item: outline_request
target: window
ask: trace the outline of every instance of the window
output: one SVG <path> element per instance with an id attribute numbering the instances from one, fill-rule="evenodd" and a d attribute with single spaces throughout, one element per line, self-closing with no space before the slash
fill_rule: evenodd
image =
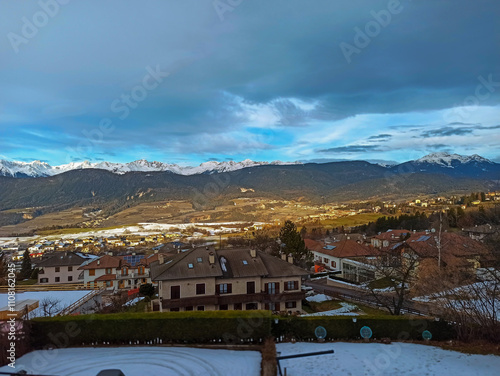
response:
<path id="1" fill-rule="evenodd" d="M 106 287 L 112 287 L 113 285 L 113 281 L 106 281 Z"/>
<path id="2" fill-rule="evenodd" d="M 60 282 L 60 277 L 55 277 L 55 282 Z"/>
<path id="3" fill-rule="evenodd" d="M 223 283 L 225 284 L 217 284 L 216 287 L 216 293 L 219 294 L 228 294 L 232 293 L 232 284 L 228 283 Z"/>
<path id="4" fill-rule="evenodd" d="M 288 309 L 289 308 L 296 308 L 297 306 L 297 305 L 296 301 L 289 301 L 285 303 L 285 307 Z"/>
<path id="5" fill-rule="evenodd" d="M 60 267 L 55 267 L 55 272 L 57 272 L 55 273 L 60 272 Z"/>
<path id="6" fill-rule="evenodd" d="M 105 273 L 106 274 L 112 274 L 112 268 L 106 268 Z"/>
<path id="7" fill-rule="evenodd" d="M 329 259 L 328 261 L 328 258 L 324 257 L 323 259 L 324 263 L 328 263 Z"/>
<path id="8" fill-rule="evenodd" d="M 202 284 L 196 284 L 196 295 L 201 295 L 205 294 L 205 283 L 200 283 Z"/>
<path id="9" fill-rule="evenodd" d="M 48 283 L 48 278 L 41 278 L 40 281 L 40 283 Z"/>
<path id="10" fill-rule="evenodd" d="M 200 311 L 204 311 L 205 309 L 205 307 L 203 306 L 197 306 L 197 310 Z"/>
<path id="11" fill-rule="evenodd" d="M 336 268 L 336 262 L 335 261 L 331 261 L 331 267 Z"/>
<path id="12" fill-rule="evenodd" d="M 89 276 L 95 276 L 95 269 L 89 269 Z"/>
<path id="13" fill-rule="evenodd" d="M 265 292 L 268 294 L 275 294 L 279 293 L 279 283 L 277 282 L 270 282 L 265 284 Z"/>
<path id="14" fill-rule="evenodd" d="M 246 306 L 246 310 L 257 310 L 258 308 L 258 304 L 256 303 L 247 303 Z"/>
<path id="15" fill-rule="evenodd" d="M 284 288 L 286 291 L 291 290 L 297 290 L 298 288 L 298 281 L 287 281 L 284 286 Z"/>
<path id="16" fill-rule="evenodd" d="M 189 269 L 193 269 L 194 267 L 195 266 L 191 263 L 188 263 L 188 267 Z"/>
<path id="17" fill-rule="evenodd" d="M 185 306 L 185 311 L 193 311 L 193 306 L 187 306 L 186 308 Z"/>
<path id="18" fill-rule="evenodd" d="M 219 310 L 228 310 L 228 305 L 226 304 L 221 305 L 219 306 Z"/>
<path id="19" fill-rule="evenodd" d="M 203 260 L 202 257 L 198 257 L 197 260 L 198 263 L 202 263 Z"/>
<path id="20" fill-rule="evenodd" d="M 178 312 L 181 310 L 177 307 L 175 308 L 171 308 L 170 311 L 173 312 Z"/>
<path id="21" fill-rule="evenodd" d="M 242 303 L 235 303 L 234 306 L 234 310 L 242 310 Z"/>
<path id="22" fill-rule="evenodd" d="M 247 260 L 243 260 L 242 262 L 244 265 L 248 265 L 248 264 Z"/>
<path id="23" fill-rule="evenodd" d="M 275 311 L 280 311 L 280 305 L 279 303 L 275 303 L 271 302 L 272 303 L 266 303 L 264 307 L 265 307 L 266 310 L 270 310 L 274 312 Z"/>
<path id="24" fill-rule="evenodd" d="M 255 294 L 255 282 L 253 281 L 249 282 L 247 282 L 247 294 Z"/>
<path id="25" fill-rule="evenodd" d="M 68 276 L 68 282 L 74 281 L 73 280 L 73 276 Z"/>
<path id="26" fill-rule="evenodd" d="M 122 274 L 123 276 L 127 276 L 128 274 L 128 269 L 127 267 L 123 267 L 122 270 Z M 111 274 L 111 272 L 109 273 L 106 271 L 106 275 L 107 274 Z"/>
<path id="27" fill-rule="evenodd" d="M 180 286 L 171 286 L 171 299 L 180 299 Z"/>
<path id="28" fill-rule="evenodd" d="M 73 267 L 72 266 L 68 266 L 68 272 L 69 272 L 73 271 Z"/>
<path id="29" fill-rule="evenodd" d="M 138 273 L 139 275 L 143 275 L 145 271 L 145 268 L 143 266 L 139 266 L 141 267 L 138 267 Z"/>

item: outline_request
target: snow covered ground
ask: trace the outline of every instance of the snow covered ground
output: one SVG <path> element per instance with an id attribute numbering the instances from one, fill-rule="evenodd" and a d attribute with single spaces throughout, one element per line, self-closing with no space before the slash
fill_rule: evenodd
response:
<path id="1" fill-rule="evenodd" d="M 259 352 L 253 351 L 214 350 L 209 349 L 178 347 L 124 347 L 120 348 L 75 348 L 35 351 L 25 355 L 16 361 L 16 371 L 25 370 L 29 373 L 46 374 L 65 376 L 95 376 L 100 371 L 106 369 L 119 369 L 127 376 L 143 376 L 147 375 L 170 376 L 259 376 L 260 370 L 261 356 Z M 7 366 L 0 368 L 0 372 L 11 372 L 11 368 Z"/>
<path id="2" fill-rule="evenodd" d="M 306 296 L 306 300 L 310 302 L 321 302 L 325 301 L 332 300 L 332 297 L 328 296 L 324 294 L 319 294 L 307 297 Z"/>
<path id="3" fill-rule="evenodd" d="M 359 308 L 355 305 L 344 302 L 339 303 L 343 307 L 333 310 L 325 311 L 302 315 L 302 317 L 311 316 L 358 316 L 359 314 L 352 311 L 359 311 Z"/>
<path id="4" fill-rule="evenodd" d="M 285 360 L 280 362 L 283 370 L 286 366 L 288 376 L 299 376 L 308 375 L 312 376 L 341 375 L 359 376 L 363 375 L 370 376 L 395 376 L 408 375 L 443 376 L 447 375 L 460 376 L 496 376 L 500 374 L 500 356 L 486 355 L 472 355 L 440 349 L 436 347 L 406 343 L 395 343 L 388 345 L 380 344 L 348 343 L 334 342 L 336 343 L 283 343 L 277 345 L 277 350 L 282 356 L 303 353 L 329 350 L 333 349 L 336 353 L 325 355 Z"/>
<path id="5" fill-rule="evenodd" d="M 39 300 L 39 308 L 31 312 L 30 313 L 30 317 L 36 317 L 43 316 L 42 305 L 42 301 L 48 298 L 60 301 L 52 312 L 55 314 L 83 297 L 93 290 L 76 290 L 74 291 L 38 291 L 18 293 L 16 295 L 16 301 L 20 301 L 26 299 L 32 299 Z M 4 293 L 0 295 L 0 307 L 5 307 L 8 303 L 8 295 Z"/>

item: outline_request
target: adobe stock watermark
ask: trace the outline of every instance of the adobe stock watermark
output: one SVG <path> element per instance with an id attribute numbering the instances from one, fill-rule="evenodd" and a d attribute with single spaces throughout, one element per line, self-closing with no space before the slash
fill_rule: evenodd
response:
<path id="1" fill-rule="evenodd" d="M 214 0 L 212 4 L 221 22 L 225 20 L 224 14 L 228 12 L 233 12 L 236 8 L 237 7 L 242 4 L 244 0 Z"/>
<path id="2" fill-rule="evenodd" d="M 162 71 L 160 65 L 156 65 L 156 67 L 146 66 L 146 73 L 139 84 L 135 86 L 129 91 L 120 95 L 120 97 L 112 101 L 110 105 L 110 111 L 118 115 L 118 119 L 123 121 L 129 116 L 132 111 L 138 107 L 140 103 L 147 99 L 149 93 L 157 88 L 171 73 Z M 96 146 L 103 143 L 105 137 L 110 135 L 116 128 L 115 122 L 110 117 L 104 117 L 99 122 L 97 127 L 89 130 L 87 129 L 82 130 L 82 133 L 85 138 L 75 147 L 66 147 L 69 162 L 74 159 L 85 159 L 86 156 L 89 155 Z"/>
<path id="3" fill-rule="evenodd" d="M 466 121 L 479 106 L 483 102 L 489 99 L 494 92 L 500 87 L 500 81 L 494 81 L 492 73 L 486 79 L 481 75 L 477 77 L 478 83 L 474 91 L 474 93 L 464 98 L 463 103 L 455 104 L 453 108 L 446 112 L 443 116 L 444 120 L 448 123 Z"/>
<path id="4" fill-rule="evenodd" d="M 387 4 L 387 8 L 379 11 L 378 12 L 373 10 L 370 13 L 373 19 L 367 22 L 366 23 L 363 29 L 356 27 L 354 29 L 355 33 L 353 39 L 353 43 L 341 42 L 339 45 L 344 57 L 349 64 L 352 62 L 352 55 L 355 54 L 359 55 L 371 42 L 375 38 L 392 22 L 393 16 L 402 12 L 404 8 L 399 0 L 390 0 Z"/>
<path id="5" fill-rule="evenodd" d="M 38 31 L 48 25 L 49 21 L 58 15 L 62 6 L 68 4 L 71 0 L 39 0 L 38 3 L 40 9 L 34 13 L 31 17 L 21 17 L 22 24 L 20 33 L 10 32 L 6 35 L 15 53 L 19 53 L 21 45 L 27 44 L 40 32 Z"/>

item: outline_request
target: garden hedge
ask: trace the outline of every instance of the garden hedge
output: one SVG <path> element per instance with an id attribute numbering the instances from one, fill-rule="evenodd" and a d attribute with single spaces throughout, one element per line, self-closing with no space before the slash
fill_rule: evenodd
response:
<path id="1" fill-rule="evenodd" d="M 455 337 L 454 327 L 445 322 L 399 316 L 356 316 L 356 323 L 351 316 L 323 317 L 284 317 L 272 316 L 269 311 L 215 311 L 199 312 L 188 312 L 104 314 L 42 318 L 31 320 L 32 345 L 37 349 L 50 344 L 57 347 L 110 344 L 181 343 L 191 344 L 196 343 L 221 343 L 228 344 L 251 343 L 261 343 L 266 337 L 273 336 L 279 339 L 315 340 L 315 328 L 322 325 L 327 331 L 327 340 L 355 340 L 360 338 L 359 330 L 364 326 L 372 328 L 373 338 L 390 338 L 394 340 L 421 340 L 423 330 L 431 331 L 434 340 L 447 340 Z"/>

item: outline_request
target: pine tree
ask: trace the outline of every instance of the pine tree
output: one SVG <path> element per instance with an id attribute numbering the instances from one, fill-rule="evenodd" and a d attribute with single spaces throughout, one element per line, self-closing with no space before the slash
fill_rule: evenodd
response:
<path id="1" fill-rule="evenodd" d="M 310 263 L 312 259 L 312 255 L 310 251 L 306 248 L 305 243 L 300 234 L 297 230 L 296 226 L 291 220 L 287 220 L 284 225 L 280 230 L 279 238 L 281 242 L 281 250 L 283 253 L 292 255 L 294 260 L 294 264 L 306 267 L 308 263 Z"/>
<path id="2" fill-rule="evenodd" d="M 29 250 L 28 252 L 27 248 L 23 255 L 23 260 L 21 266 L 21 270 L 19 276 L 20 279 L 29 279 L 32 273 L 32 267 Z"/>

